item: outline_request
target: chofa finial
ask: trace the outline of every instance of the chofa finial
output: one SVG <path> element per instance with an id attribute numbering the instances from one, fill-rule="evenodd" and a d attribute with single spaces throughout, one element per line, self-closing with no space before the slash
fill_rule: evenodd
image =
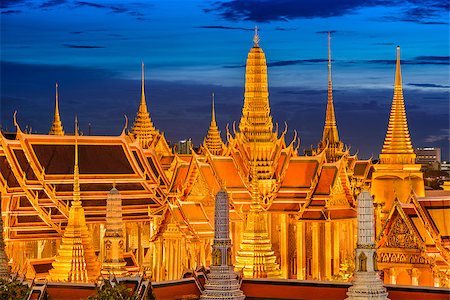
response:
<path id="1" fill-rule="evenodd" d="M 255 26 L 254 37 L 253 36 L 254 47 L 259 47 L 259 42 L 260 40 L 258 32 L 259 28 L 258 30 L 258 26 Z"/>

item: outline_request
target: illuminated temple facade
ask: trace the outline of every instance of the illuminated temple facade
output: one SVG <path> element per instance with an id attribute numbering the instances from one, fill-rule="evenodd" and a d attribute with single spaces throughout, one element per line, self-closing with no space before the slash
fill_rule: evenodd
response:
<path id="1" fill-rule="evenodd" d="M 125 273 L 121 257 L 131 257 L 139 270 L 147 270 L 156 281 L 179 279 L 187 271 L 214 264 L 211 248 L 214 237 L 214 222 L 215 196 L 224 185 L 228 192 L 232 262 L 244 277 L 270 277 L 306 280 L 346 280 L 351 274 L 357 240 L 357 198 L 361 190 L 369 188 L 374 196 L 379 269 L 384 271 L 384 282 L 448 287 L 450 274 L 450 224 L 444 222 L 450 211 L 450 197 L 448 193 L 425 195 L 420 167 L 415 164 L 407 124 L 401 84 L 400 59 L 398 55 L 394 97 L 390 119 L 380 163 L 376 164 L 351 154 L 339 138 L 333 102 L 330 47 L 328 69 L 328 96 L 323 137 L 309 157 L 298 154 L 299 143 L 296 132 L 291 143 L 285 140 L 287 129 L 280 133 L 272 121 L 269 99 L 266 59 L 256 31 L 246 64 L 245 92 L 241 118 L 238 127 L 226 132 L 226 141 L 222 140 L 215 118 L 214 102 L 209 130 L 205 128 L 205 139 L 198 152 L 187 155 L 175 154 L 167 143 L 163 133 L 156 129 L 151 120 L 146 98 L 143 64 L 141 98 L 136 118 L 130 132 L 126 126 L 119 136 L 77 136 L 65 134 L 60 120 L 57 94 L 54 120 L 49 135 L 24 133 L 16 122 L 17 133 L 0 135 L 0 185 L 4 234 L 7 252 L 13 272 L 30 273 L 32 262 L 45 261 L 55 264 L 68 229 L 75 199 L 74 166 L 78 166 L 79 195 L 87 228 L 91 234 L 93 251 L 97 256 L 95 266 L 109 260 L 104 244 L 121 245 L 118 268 Z M 119 242 L 108 242 L 108 194 L 114 185 L 120 195 L 123 225 Z M 75 148 L 79 154 L 75 165 Z"/>

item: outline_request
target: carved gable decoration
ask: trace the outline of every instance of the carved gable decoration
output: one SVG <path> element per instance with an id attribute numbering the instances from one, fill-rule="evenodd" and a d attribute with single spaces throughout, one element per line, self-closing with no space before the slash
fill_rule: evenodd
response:
<path id="1" fill-rule="evenodd" d="M 385 247 L 393 248 L 416 249 L 420 249 L 420 246 L 417 240 L 415 233 L 410 231 L 409 227 L 400 215 L 397 215 L 389 231 L 386 241 Z"/>

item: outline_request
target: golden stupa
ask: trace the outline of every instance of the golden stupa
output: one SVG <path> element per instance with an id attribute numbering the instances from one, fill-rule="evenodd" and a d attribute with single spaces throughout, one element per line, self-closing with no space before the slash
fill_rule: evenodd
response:
<path id="1" fill-rule="evenodd" d="M 49 132 L 50 135 L 64 135 L 64 132 L 62 124 L 60 117 L 59 110 L 59 100 L 58 87 L 58 83 L 56 83 L 55 90 L 56 88 L 55 95 L 55 108 L 54 117 L 51 128 Z"/>
<path id="2" fill-rule="evenodd" d="M 69 216 L 68 223 L 65 229 L 58 252 L 54 262 L 52 264 L 53 268 L 49 272 L 49 279 L 52 281 L 77 282 L 95 282 L 100 274 L 100 266 L 92 242 L 92 234 L 88 229 L 85 218 L 85 213 L 82 205 L 80 193 L 78 157 L 78 146 L 76 138 L 78 134 L 77 121 L 75 124 L 75 159 L 74 172 L 73 195 L 72 204 L 69 211 Z"/>

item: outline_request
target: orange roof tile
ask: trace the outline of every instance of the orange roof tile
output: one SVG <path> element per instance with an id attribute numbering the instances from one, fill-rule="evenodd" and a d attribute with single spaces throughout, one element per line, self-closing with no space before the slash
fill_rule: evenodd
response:
<path id="1" fill-rule="evenodd" d="M 310 187 L 312 181 L 317 172 L 319 164 L 317 160 L 308 160 L 296 158 L 291 158 L 289 162 L 285 176 L 282 182 L 282 187 Z"/>
<path id="2" fill-rule="evenodd" d="M 316 188 L 315 193 L 316 194 L 329 194 L 330 190 L 334 183 L 337 173 L 337 168 L 334 166 L 324 166 L 320 174 L 319 181 Z"/>

